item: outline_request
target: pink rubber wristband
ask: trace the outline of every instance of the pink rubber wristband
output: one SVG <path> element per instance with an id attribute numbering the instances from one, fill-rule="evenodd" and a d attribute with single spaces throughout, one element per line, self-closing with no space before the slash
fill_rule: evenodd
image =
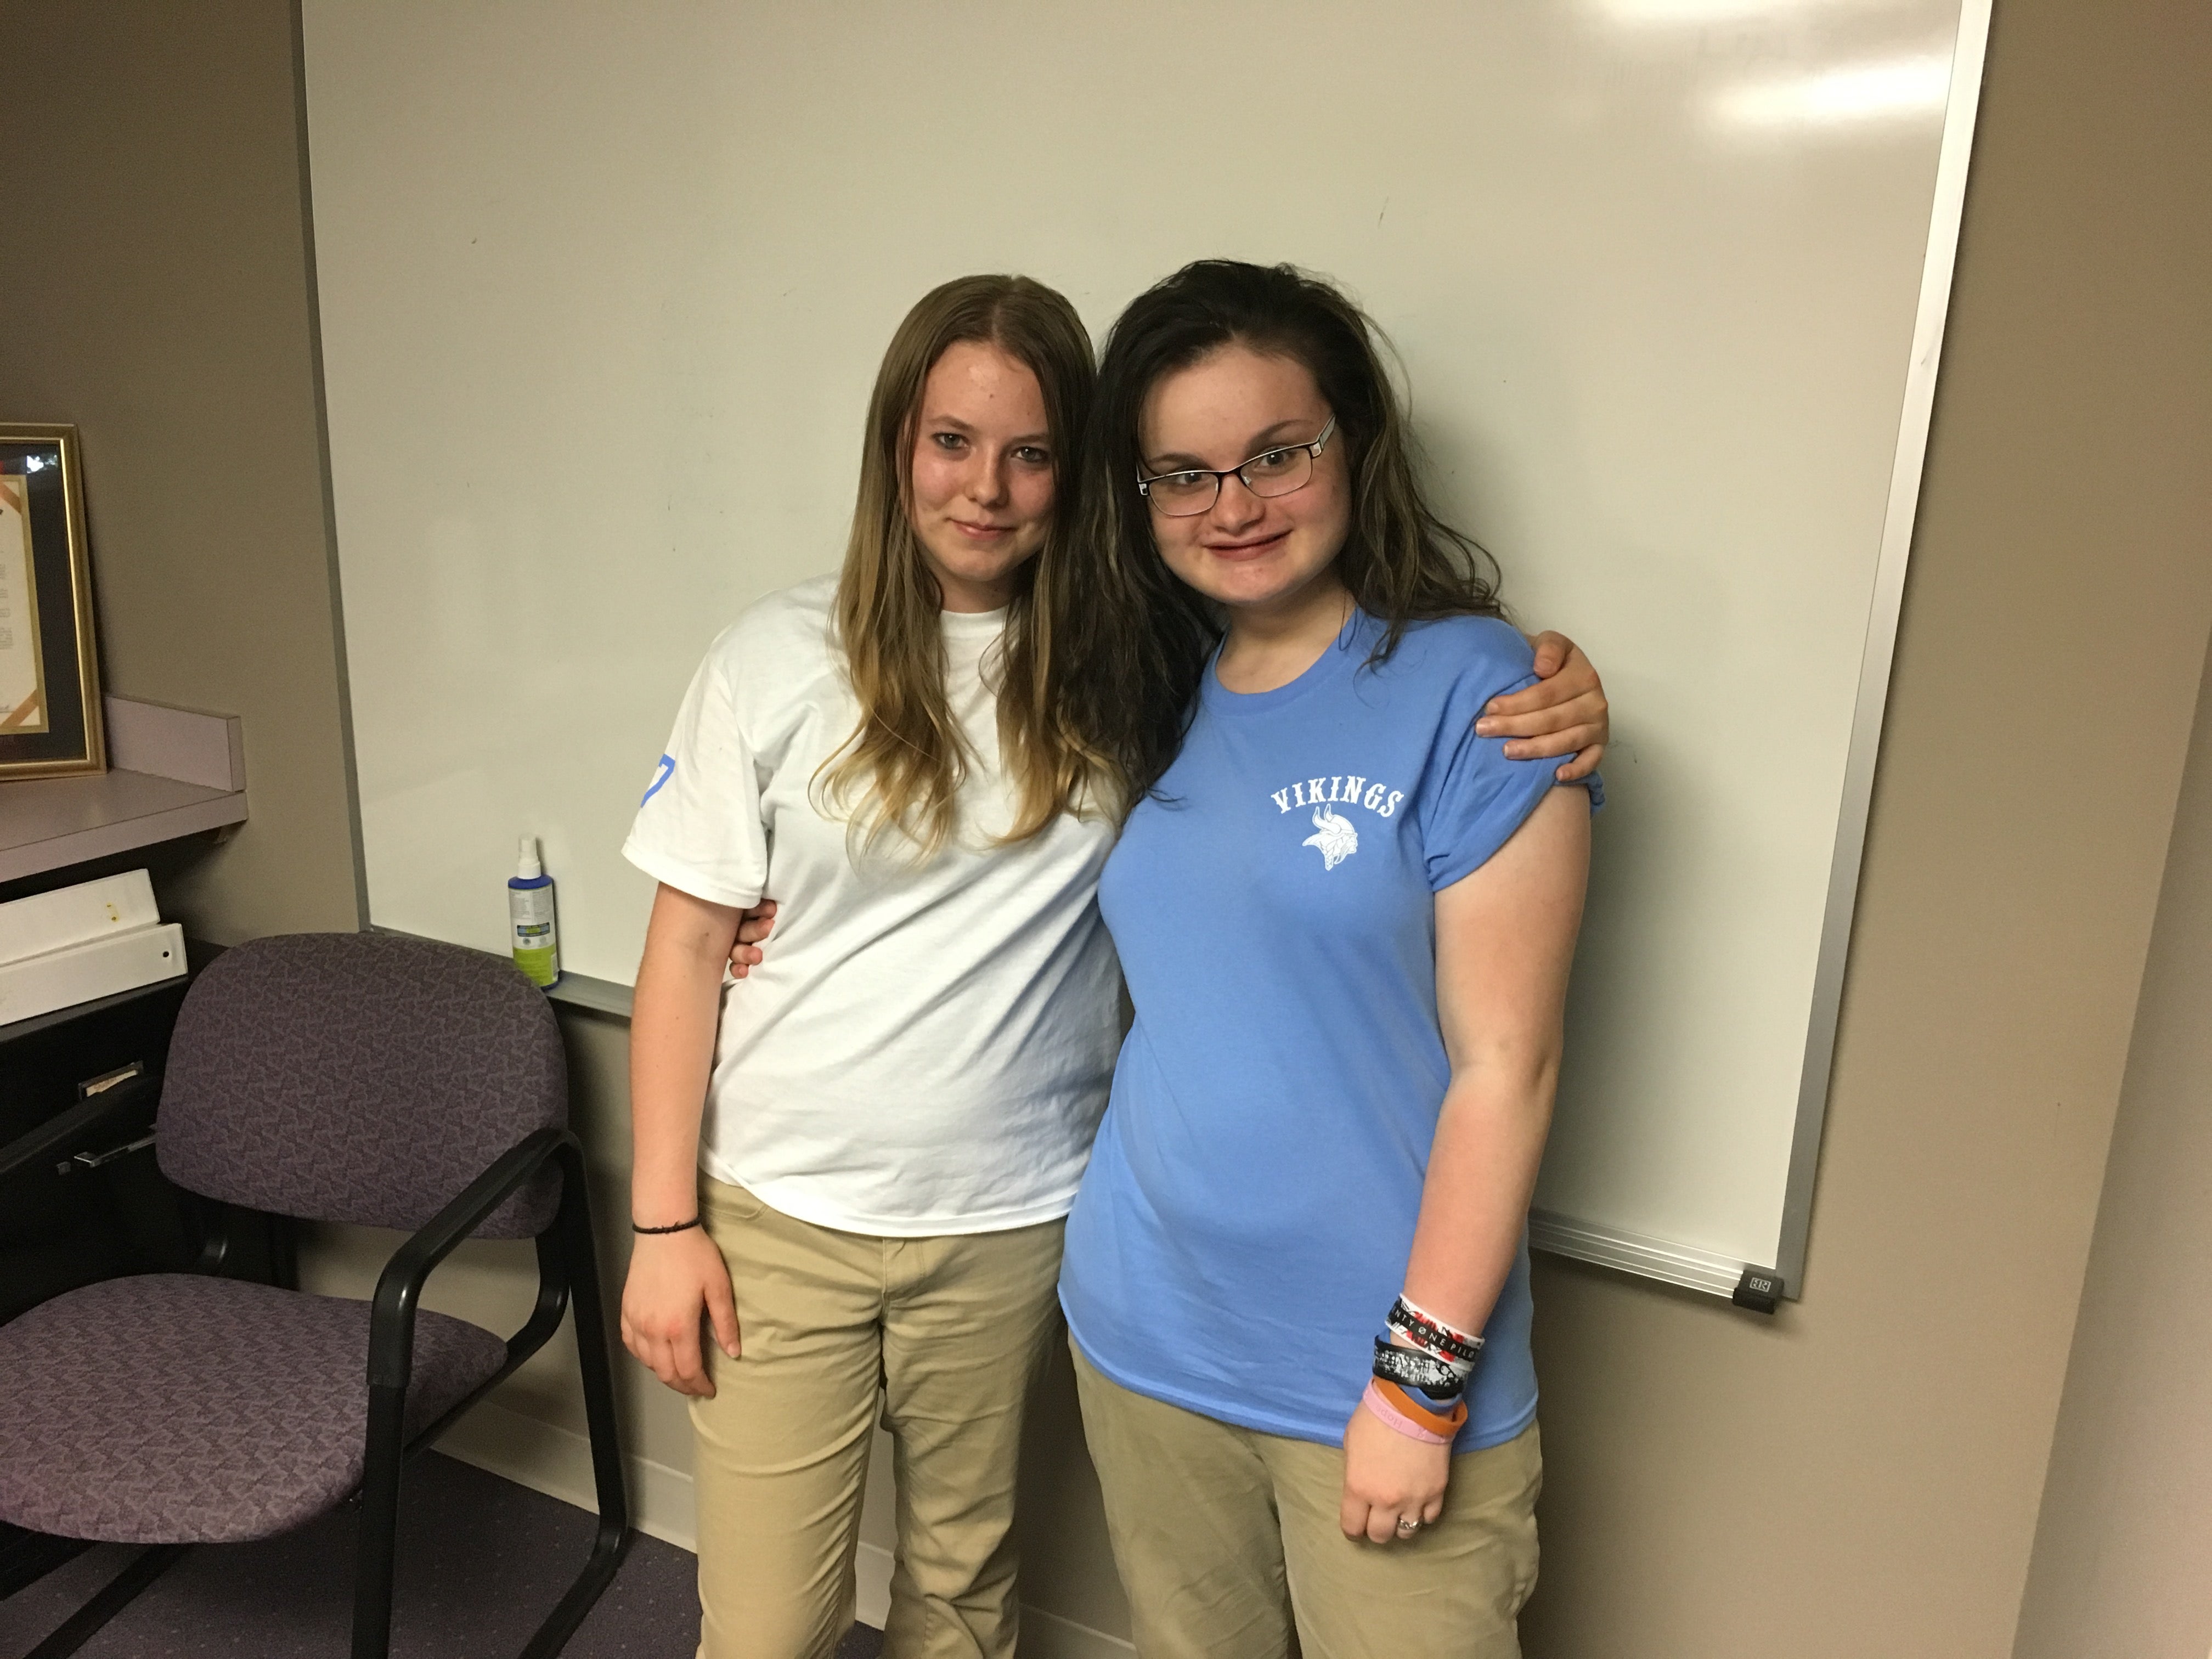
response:
<path id="1" fill-rule="evenodd" d="M 1454 1437 L 1436 1433 L 1411 1422 L 1392 1407 L 1380 1391 L 1375 1381 L 1370 1379 L 1362 1398 L 1362 1405 L 1387 1425 L 1405 1437 L 1424 1443 L 1437 1445 L 1450 1445 Z"/>

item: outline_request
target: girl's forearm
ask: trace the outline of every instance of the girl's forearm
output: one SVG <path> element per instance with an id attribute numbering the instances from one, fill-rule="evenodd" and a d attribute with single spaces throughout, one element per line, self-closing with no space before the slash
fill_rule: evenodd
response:
<path id="1" fill-rule="evenodd" d="M 632 1219 L 643 1226 L 666 1225 L 689 1219 L 696 1211 L 698 1141 L 719 1018 L 723 969 L 735 929 L 735 912 L 729 912 L 729 938 L 720 937 L 720 915 L 721 907 L 708 907 L 696 901 L 671 905 L 665 898 L 657 903 L 635 988 L 631 1027 Z"/>
<path id="2" fill-rule="evenodd" d="M 1406 1277 L 1405 1293 L 1426 1311 L 1464 1330 L 1478 1333 L 1487 1321 L 1517 1254 L 1548 1127 L 1557 1073 L 1555 1056 L 1474 1066 L 1455 1077 L 1444 1102 L 1426 1176 L 1419 1214 Z"/>
<path id="3" fill-rule="evenodd" d="M 1437 895 L 1438 1023 L 1453 1071 L 1431 1153 L 1405 1292 L 1429 1313 L 1465 1331 L 1479 1331 L 1486 1322 L 1517 1255 L 1553 1109 L 1562 1049 L 1565 996 L 1582 906 L 1589 847 L 1589 800 L 1580 789 L 1553 788 L 1502 848 L 1478 870 Z"/>

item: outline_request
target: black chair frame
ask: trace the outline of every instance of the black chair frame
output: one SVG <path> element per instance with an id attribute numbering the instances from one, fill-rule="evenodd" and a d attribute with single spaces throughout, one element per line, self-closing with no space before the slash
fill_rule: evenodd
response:
<path id="1" fill-rule="evenodd" d="M 352 1498 L 361 1508 L 355 1575 L 352 1659 L 388 1659 L 402 1466 L 545 1344 L 557 1329 L 572 1301 L 599 1522 L 586 1565 L 522 1650 L 521 1659 L 550 1659 L 559 1652 L 613 1577 L 632 1540 L 582 1151 L 573 1130 L 549 1127 L 532 1132 L 504 1154 L 395 1251 L 380 1273 L 373 1301 L 368 1371 L 369 1398 L 363 1477 Z M 550 1163 L 561 1172 L 561 1196 L 554 1221 L 535 1238 L 539 1286 L 532 1315 L 507 1343 L 505 1362 L 492 1377 L 411 1437 L 404 1433 L 405 1405 L 420 1295 L 432 1272 L 506 1200 Z M 15 1169 L 63 1158 L 107 1133 L 159 1085 L 151 1076 L 137 1079 L 81 1104 L 0 1151 L 0 1181 Z M 77 1650 L 190 1547 L 152 1545 L 23 1659 L 62 1659 Z M 219 1274 L 231 1250 L 228 1207 L 223 1206 L 194 1271 Z"/>

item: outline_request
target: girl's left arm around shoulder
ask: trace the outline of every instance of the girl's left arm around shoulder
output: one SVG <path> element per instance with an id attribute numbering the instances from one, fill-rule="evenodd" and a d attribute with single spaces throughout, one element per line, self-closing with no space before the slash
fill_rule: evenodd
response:
<path id="1" fill-rule="evenodd" d="M 1551 1115 L 1560 1059 L 1564 999 L 1582 912 L 1589 844 L 1589 803 L 1583 788 L 1554 787 L 1506 845 L 1476 871 L 1436 895 L 1437 1004 L 1451 1076 L 1431 1157 L 1403 1291 L 1412 1302 L 1463 1331 L 1481 1331 L 1516 1257 Z M 1413 1441 L 1380 1422 L 1363 1405 L 1347 1424 L 1341 1526 L 1347 1535 L 1389 1542 L 1401 1516 L 1430 1522 L 1443 1510 L 1450 1449 Z M 1378 1325 L 1393 1289 L 1376 1285 Z"/>
<path id="2" fill-rule="evenodd" d="M 1609 740 L 1609 708 L 1598 672 L 1579 647 L 1563 635 L 1547 630 L 1532 639 L 1538 683 L 1518 692 L 1491 699 L 1474 725 L 1478 736 L 1505 738 L 1504 755 L 1512 759 L 1571 757 L 1555 773 L 1560 782 L 1577 781 L 1597 769 Z"/>

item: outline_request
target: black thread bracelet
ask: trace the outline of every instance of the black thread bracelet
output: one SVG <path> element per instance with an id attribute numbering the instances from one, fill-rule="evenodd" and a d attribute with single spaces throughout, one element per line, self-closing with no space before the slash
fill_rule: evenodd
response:
<path id="1" fill-rule="evenodd" d="M 633 1233 L 643 1235 L 668 1235 L 698 1227 L 702 1224 L 701 1216 L 696 1215 L 689 1220 L 668 1226 L 646 1226 L 632 1222 Z"/>

